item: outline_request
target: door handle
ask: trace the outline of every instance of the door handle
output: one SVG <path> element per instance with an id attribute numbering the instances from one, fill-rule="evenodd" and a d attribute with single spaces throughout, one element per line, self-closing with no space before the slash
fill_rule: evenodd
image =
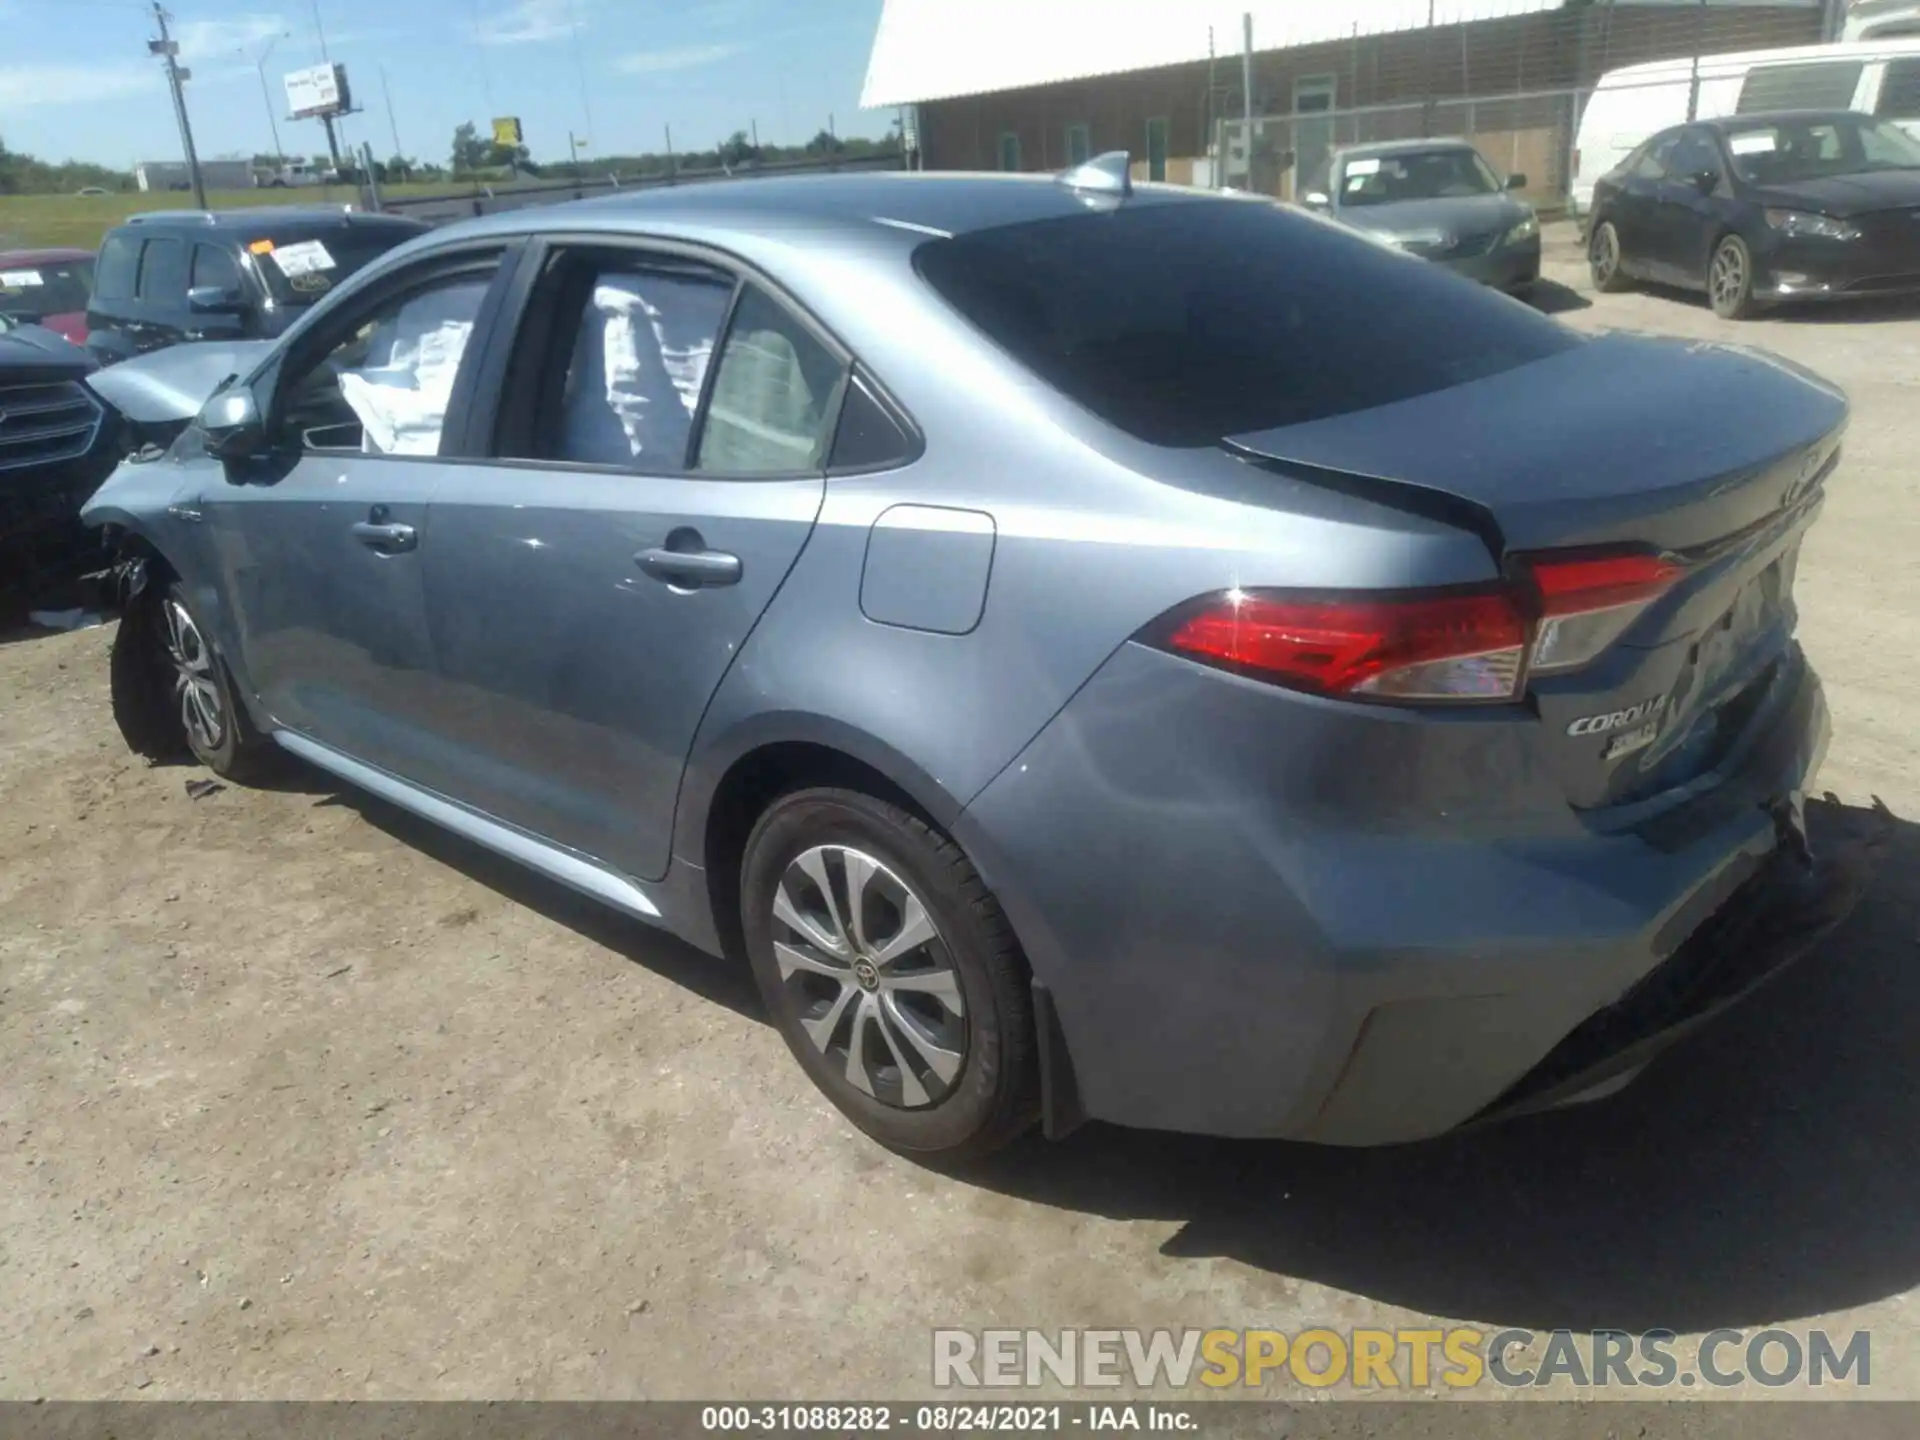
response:
<path id="1" fill-rule="evenodd" d="M 364 521 L 353 524 L 349 532 L 363 544 L 381 553 L 398 553 L 411 550 L 417 545 L 417 533 L 414 527 L 405 524 Z"/>
<path id="2" fill-rule="evenodd" d="M 634 560 L 648 577 L 677 587 L 700 588 L 736 584 L 741 578 L 742 566 L 738 555 L 710 550 L 681 550 L 657 547 L 637 553 Z"/>

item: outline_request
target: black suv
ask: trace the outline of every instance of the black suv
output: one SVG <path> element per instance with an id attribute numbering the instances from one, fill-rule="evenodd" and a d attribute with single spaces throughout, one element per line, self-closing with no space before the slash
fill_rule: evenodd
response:
<path id="1" fill-rule="evenodd" d="M 95 368 L 87 352 L 50 331 L 36 326 L 16 327 L 0 316 L 0 626 L 76 577 L 86 557 L 98 553 L 98 541 L 80 524 L 78 509 L 116 464 L 123 450 L 115 418 L 81 381 Z"/>
<path id="2" fill-rule="evenodd" d="M 173 211 L 137 215 L 107 233 L 96 261 L 94 290 L 87 316 L 89 347 L 103 365 L 184 341 L 273 338 L 310 304 L 370 260 L 430 228 L 415 220 L 325 206 L 286 206 L 217 211 Z"/>

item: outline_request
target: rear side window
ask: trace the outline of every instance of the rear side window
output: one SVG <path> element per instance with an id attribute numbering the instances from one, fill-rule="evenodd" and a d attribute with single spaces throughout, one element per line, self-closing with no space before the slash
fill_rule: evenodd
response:
<path id="1" fill-rule="evenodd" d="M 914 257 L 922 276 L 956 309 L 1043 380 L 1124 432 L 1160 446 L 1203 446 L 1233 436 L 1363 410 L 1500 373 L 1580 344 L 1571 332 L 1532 310 L 1321 220 L 1253 201 L 1211 200 L 1142 205 L 982 231 L 921 246 Z"/>
<path id="2" fill-rule="evenodd" d="M 155 237 L 146 241 L 139 269 L 138 294 L 141 300 L 164 302 L 183 298 L 187 287 L 187 260 L 185 244 L 180 239 Z"/>
<path id="3" fill-rule="evenodd" d="M 727 474 L 775 474 L 823 469 L 846 368 L 791 314 L 754 286 L 746 285 L 736 303 L 719 359 L 701 426 L 694 469 Z"/>
<path id="4" fill-rule="evenodd" d="M 1876 106 L 1876 114 L 1882 117 L 1911 120 L 1920 118 L 1920 58 L 1891 61 L 1887 66 Z"/>
<path id="5" fill-rule="evenodd" d="M 95 295 L 101 299 L 124 300 L 133 297 L 140 247 L 138 239 L 122 233 L 107 236 L 98 255 L 95 277 Z"/>
<path id="6" fill-rule="evenodd" d="M 1750 71 L 1743 84 L 1735 112 L 1740 114 L 1798 110 L 1842 110 L 1850 108 L 1863 70 L 1861 62 L 1818 62 L 1814 63 L 1757 67 Z"/>

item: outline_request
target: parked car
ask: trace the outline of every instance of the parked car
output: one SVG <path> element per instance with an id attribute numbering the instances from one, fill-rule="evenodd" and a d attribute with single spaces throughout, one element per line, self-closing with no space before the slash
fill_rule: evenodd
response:
<path id="1" fill-rule="evenodd" d="M 1584 107 L 1576 133 L 1570 201 L 1574 215 L 1584 217 L 1591 212 L 1594 186 L 1651 136 L 1686 122 L 1796 110 L 1853 110 L 1878 116 L 1920 137 L 1920 38 L 1871 40 L 1704 56 L 1667 59 L 1625 67 L 1603 74 Z"/>
<path id="2" fill-rule="evenodd" d="M 375 257 L 429 229 L 411 219 L 318 205 L 207 211 L 168 211 L 137 215 L 107 233 L 99 253 L 87 320 L 89 345 L 104 364 L 184 341 L 271 337 L 279 334 L 314 301 Z"/>
<path id="3" fill-rule="evenodd" d="M 92 288 L 94 257 L 91 251 L 68 248 L 0 251 L 0 314 L 15 326 L 40 325 L 76 344 L 86 343 L 86 316 Z"/>
<path id="4" fill-rule="evenodd" d="M 1500 289 L 1520 292 L 1539 280 L 1541 255 L 1539 224 L 1533 208 L 1510 193 L 1528 183 L 1524 174 L 1501 179 L 1481 154 L 1465 141 L 1413 140 L 1352 147 L 1335 153 L 1329 170 L 1330 190 L 1304 196 L 1307 207 L 1413 254 Z"/>
<path id="5" fill-rule="evenodd" d="M 111 471 L 121 454 L 109 413 L 82 383 L 94 367 L 88 352 L 45 327 L 18 324 L 0 309 L 0 623 L 13 620 L 50 586 L 74 581 L 88 558 L 99 555 L 99 538 L 80 523 L 80 507 Z"/>
<path id="6" fill-rule="evenodd" d="M 1508 1110 L 1591 1097 L 1778 966 L 1827 905 L 1823 868 L 1803 869 L 1801 807 L 1828 738 L 1821 688 L 1793 636 L 1795 561 L 1836 463 L 1847 402 L 1812 374 L 1739 348 L 1574 331 L 1312 216 L 1174 187 L 1130 187 L 1123 154 L 1063 178 L 859 175 L 680 187 L 467 221 L 366 265 L 277 341 L 250 351 L 162 461 L 126 464 L 85 507 L 143 583 L 118 632 L 116 710 L 136 745 L 184 752 L 236 780 L 289 753 L 715 954 L 746 954 L 779 1032 L 820 1090 L 870 1135 L 912 1154 L 977 1155 L 1042 1119 L 1055 1135 L 1086 1115 L 1133 1125 L 1358 1144 L 1414 1139 Z M 119 367 L 152 376 L 196 360 L 192 346 Z"/>
<path id="7" fill-rule="evenodd" d="M 259 183 L 268 188 L 304 188 L 335 183 L 340 179 L 339 172 L 330 167 L 320 167 L 305 159 L 286 160 L 282 165 L 261 172 Z"/>
<path id="8" fill-rule="evenodd" d="M 1588 244 L 1593 282 L 1605 292 L 1642 279 L 1704 291 L 1718 316 L 1741 319 L 1774 301 L 1859 298 L 1920 291 L 1920 142 L 1885 121 L 1847 112 L 1809 112 L 1704 122 L 1663 131 L 1596 186 Z"/>

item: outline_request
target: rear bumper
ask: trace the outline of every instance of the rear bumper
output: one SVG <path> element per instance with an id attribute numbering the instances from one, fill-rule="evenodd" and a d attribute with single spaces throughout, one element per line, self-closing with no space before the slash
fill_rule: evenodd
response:
<path id="1" fill-rule="evenodd" d="M 1701 805 L 1630 831 L 1602 834 L 1582 824 L 1507 739 L 1516 727 L 1331 706 L 1128 645 L 962 816 L 955 832 L 1000 897 L 1052 1002 L 1086 1114 L 1141 1127 L 1358 1145 L 1419 1140 L 1495 1114 L 1568 1102 L 1625 1075 L 1785 961 L 1785 950 L 1761 957 L 1749 938 L 1787 928 L 1762 905 L 1778 892 L 1780 836 L 1766 803 L 1796 804 L 1824 754 L 1828 722 L 1819 684 L 1797 653 L 1764 717 L 1768 740 Z"/>

